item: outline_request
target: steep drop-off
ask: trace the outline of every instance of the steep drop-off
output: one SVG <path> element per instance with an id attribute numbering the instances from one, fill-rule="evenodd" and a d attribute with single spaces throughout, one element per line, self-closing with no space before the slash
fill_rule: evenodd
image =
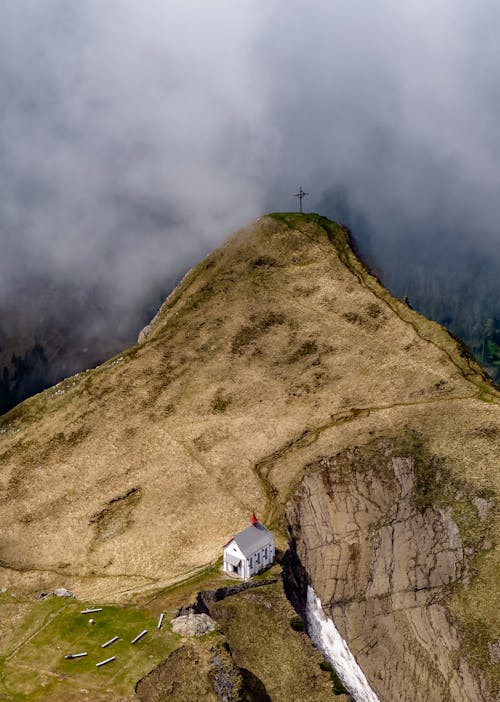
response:
<path id="1" fill-rule="evenodd" d="M 303 586 L 312 585 L 382 700 L 477 700 L 489 697 L 475 677 L 476 670 L 470 666 L 460 646 L 460 636 L 448 613 L 457 606 L 458 586 L 469 587 L 478 554 L 492 550 L 492 543 L 488 537 L 493 503 L 489 494 L 453 477 L 445 462 L 427 454 L 419 437 L 402 435 L 397 439 L 379 439 L 331 456 L 323 456 L 307 467 L 307 473 L 289 506 L 289 519 L 292 526 L 293 551 L 308 577 L 299 578 Z"/>
<path id="2" fill-rule="evenodd" d="M 264 217 L 240 232 L 191 271 L 165 303 L 136 346 L 94 370 L 71 378 L 26 402 L 4 417 L 0 429 L 0 557 L 2 582 L 25 591 L 62 584 L 83 597 L 122 599 L 175 582 L 216 559 L 225 540 L 242 526 L 253 508 L 277 531 L 283 547 L 289 519 L 298 582 L 310 582 L 361 663 L 380 699 L 462 699 L 491 700 L 498 667 L 494 659 L 498 636 L 498 521 L 500 397 L 471 357 L 450 335 L 391 296 L 369 273 L 352 252 L 346 230 L 318 216 L 278 215 Z"/>

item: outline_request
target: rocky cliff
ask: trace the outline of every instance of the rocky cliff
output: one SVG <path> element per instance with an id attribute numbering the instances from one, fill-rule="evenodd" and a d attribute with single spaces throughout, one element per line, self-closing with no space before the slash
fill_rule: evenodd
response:
<path id="1" fill-rule="evenodd" d="M 499 673 L 495 653 L 499 635 L 498 579 L 500 396 L 465 349 L 444 330 L 391 296 L 356 258 L 344 228 L 315 215 L 266 216 L 244 229 L 193 269 L 165 303 L 137 345 L 92 371 L 74 377 L 24 403 L 3 418 L 0 428 L 0 576 L 4 584 L 26 592 L 62 584 L 83 597 L 125 600 L 175 583 L 218 559 L 224 541 L 242 526 L 253 508 L 275 529 L 279 546 L 286 548 L 290 528 L 296 594 L 310 583 L 358 658 L 380 700 L 412 699 L 493 700 Z"/>
<path id="2" fill-rule="evenodd" d="M 395 439 L 376 439 L 363 446 L 351 448 L 336 454 L 323 456 L 307 468 L 308 473 L 297 489 L 288 509 L 294 552 L 314 588 L 381 700 L 422 701 L 431 699 L 456 701 L 490 699 L 485 681 L 468 659 L 461 645 L 461 637 L 450 613 L 456 604 L 455 599 L 469 588 L 474 574 L 474 559 L 493 548 L 487 536 L 492 503 L 484 493 L 463 482 L 456 483 L 443 461 L 426 453 L 419 437 L 411 436 L 405 443 L 403 435 Z"/>

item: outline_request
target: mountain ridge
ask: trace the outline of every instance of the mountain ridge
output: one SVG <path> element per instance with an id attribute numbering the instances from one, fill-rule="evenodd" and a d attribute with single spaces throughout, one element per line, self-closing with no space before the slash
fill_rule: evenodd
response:
<path id="1" fill-rule="evenodd" d="M 497 621 L 489 602 L 494 594 L 499 522 L 491 514 L 483 524 L 472 499 L 495 502 L 499 487 L 497 456 L 500 433 L 500 395 L 472 357 L 442 327 L 423 318 L 385 290 L 352 251 L 347 230 L 319 216 L 274 213 L 246 226 L 189 272 L 160 309 L 138 344 L 93 370 L 70 378 L 19 406 L 0 420 L 1 502 L 0 574 L 6 583 L 26 592 L 62 584 L 81 595 L 123 601 L 181 580 L 217 561 L 222 545 L 254 508 L 276 531 L 279 545 L 287 547 L 287 515 L 294 514 L 295 495 L 318 461 L 413 431 L 425 437 L 427 466 L 441 459 L 453 484 L 474 484 L 465 496 L 449 498 L 428 470 L 412 489 L 423 489 L 424 510 L 452 499 L 448 507 L 463 541 L 468 529 L 480 533 L 468 557 L 467 582 L 454 578 L 457 597 L 443 589 L 443 600 L 464 632 L 469 617 L 477 628 L 465 649 L 479 661 L 484 675 L 493 674 L 484 642 L 493 644 Z M 348 573 L 353 563 L 342 550 L 339 559 Z M 330 501 L 326 473 L 322 499 Z M 352 461 L 346 480 L 357 474 Z M 402 684 L 396 673 L 391 684 Z M 426 480 L 433 488 L 427 496 Z"/>

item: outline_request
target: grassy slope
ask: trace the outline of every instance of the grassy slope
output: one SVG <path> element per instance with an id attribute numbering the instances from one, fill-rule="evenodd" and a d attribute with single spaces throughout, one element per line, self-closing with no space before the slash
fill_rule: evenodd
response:
<path id="1" fill-rule="evenodd" d="M 275 566 L 271 573 L 267 572 L 265 577 L 274 576 L 278 578 L 276 583 L 230 597 L 217 603 L 214 607 L 214 614 L 221 627 L 221 633 L 216 632 L 200 639 L 183 640 L 181 649 L 139 686 L 139 698 L 144 701 L 157 702 L 166 698 L 167 690 L 173 699 L 188 702 L 197 699 L 213 699 L 213 689 L 210 683 L 210 661 L 216 649 L 220 657 L 226 640 L 232 654 L 233 664 L 250 671 L 259 678 L 273 702 L 287 702 L 291 700 L 316 702 L 343 701 L 347 697 L 334 694 L 331 676 L 320 667 L 324 661 L 307 636 L 291 628 L 291 621 L 295 613 L 285 596 L 279 575 L 279 567 Z M 182 587 L 160 595 L 156 601 L 169 608 L 175 598 L 177 602 L 188 603 L 194 596 L 193 584 L 187 583 Z M 215 580 L 213 575 L 203 582 L 198 581 L 197 587 L 207 588 L 220 586 L 222 579 Z"/>
<path id="2" fill-rule="evenodd" d="M 284 502 L 309 461 L 318 457 L 324 442 L 343 448 L 365 442 L 375 435 L 412 428 L 424 433 L 434 454 L 444 456 L 454 474 L 498 495 L 499 395 L 473 360 L 447 332 L 390 296 L 353 255 L 343 229 L 319 216 L 273 215 L 245 228 L 192 270 L 160 310 L 145 342 L 115 357 L 96 370 L 71 378 L 22 404 L 2 419 L 0 430 L 0 560 L 4 565 L 1 581 L 26 591 L 62 584 L 84 596 L 127 600 L 135 592 L 153 591 L 196 571 L 217 558 L 223 541 L 244 523 L 253 507 L 281 529 Z M 499 634 L 498 611 L 493 606 L 498 588 L 498 548 L 477 558 L 477 576 L 468 590 L 458 593 L 452 607 L 468 632 L 472 655 L 484 655 L 485 644 Z M 489 539 L 498 544 L 499 519 L 491 523 Z"/>
<path id="3" fill-rule="evenodd" d="M 18 702 L 115 701 L 134 698 L 134 688 L 138 680 L 167 659 L 168 663 L 160 667 L 157 679 L 153 676 L 152 689 L 144 691 L 142 684 L 139 699 L 156 700 L 163 699 L 158 691 L 165 690 L 175 691 L 174 700 L 215 699 L 210 678 L 210 661 L 216 648 L 219 656 L 224 653 L 224 641 L 228 641 L 236 664 L 253 672 L 262 681 L 273 700 L 315 700 L 322 702 L 346 699 L 333 695 L 331 676 L 320 668 L 323 659 L 305 634 L 293 630 L 290 624 L 294 612 L 284 595 L 277 565 L 272 573 L 279 581 L 275 584 L 225 600 L 216 605 L 216 614 L 224 635 L 216 632 L 199 640 L 184 639 L 171 633 L 170 622 L 178 607 L 194 601 L 197 590 L 235 584 L 215 569 L 175 587 L 168 588 L 140 607 L 120 607 L 104 604 L 102 612 L 85 616 L 80 613 L 83 608 L 100 605 L 53 597 L 40 601 L 8 594 L 0 595 L 2 622 L 0 653 L 0 698 Z M 129 641 L 144 628 L 149 630 L 147 636 L 133 647 Z M 96 668 L 95 663 L 113 654 L 117 659 L 101 669 Z M 88 652 L 87 658 L 71 660 L 64 659 L 66 653 Z M 104 650 L 100 644 L 119 634 L 120 640 Z M 166 613 L 161 632 L 155 628 L 160 611 Z M 89 625 L 89 617 L 95 618 L 95 625 Z"/>
<path id="4" fill-rule="evenodd" d="M 15 626 L 0 642 L 0 699 L 19 700 L 32 700 L 45 699 L 66 701 L 72 699 L 107 700 L 117 699 L 121 695 L 132 695 L 136 680 L 165 658 L 177 645 L 178 637 L 170 632 L 168 624 L 158 632 L 156 628 L 157 619 L 152 613 L 145 610 L 104 605 L 103 611 L 90 615 L 79 614 L 84 607 L 96 605 L 53 597 L 37 602 L 20 596 L 14 597 L 4 594 L 0 600 L 0 609 L 3 621 L 15 622 Z M 65 654 L 87 651 L 88 657 L 66 661 Z M 130 642 L 142 629 L 148 629 L 148 634 L 133 647 Z M 114 654 L 116 660 L 98 670 L 95 664 Z M 100 645 L 117 635 L 121 638 L 104 650 Z M 89 624 L 89 617 L 95 618 L 95 625 Z M 82 695 L 81 689 L 88 691 Z"/>
<path id="5" fill-rule="evenodd" d="M 215 606 L 215 612 L 233 651 L 236 662 L 241 667 L 257 672 L 273 702 L 287 702 L 291 700 L 304 700 L 319 702 L 333 700 L 331 676 L 320 668 L 323 658 L 313 646 L 306 634 L 294 631 L 290 623 L 295 613 L 284 595 L 281 584 L 277 583 L 243 593 L 224 600 Z"/>

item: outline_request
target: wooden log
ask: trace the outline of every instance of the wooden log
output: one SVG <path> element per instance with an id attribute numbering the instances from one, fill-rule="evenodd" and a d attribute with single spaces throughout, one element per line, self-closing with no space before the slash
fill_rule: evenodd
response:
<path id="1" fill-rule="evenodd" d="M 131 642 L 131 644 L 135 644 L 137 642 L 146 635 L 147 631 L 148 630 L 142 630 Z"/>
<path id="2" fill-rule="evenodd" d="M 116 659 L 115 655 L 104 660 L 97 663 L 96 662 L 96 667 L 101 667 L 107 664 L 112 661 L 116 660 Z"/>

